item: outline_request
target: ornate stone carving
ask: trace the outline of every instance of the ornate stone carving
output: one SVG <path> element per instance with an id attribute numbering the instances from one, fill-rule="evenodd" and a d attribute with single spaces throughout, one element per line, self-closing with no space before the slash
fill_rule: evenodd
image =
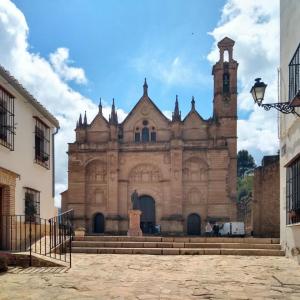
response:
<path id="1" fill-rule="evenodd" d="M 207 180 L 207 165 L 201 160 L 197 158 L 192 158 L 186 161 L 185 161 L 183 169 L 183 180 L 186 181 L 203 181 Z"/>
<path id="2" fill-rule="evenodd" d="M 204 201 L 204 198 L 203 191 L 201 191 L 195 188 L 194 188 L 189 191 L 187 199 L 188 203 L 192 205 L 196 205 L 199 204 Z"/>
<path id="3" fill-rule="evenodd" d="M 90 162 L 86 168 L 86 174 L 88 182 L 93 182 L 106 183 L 107 181 L 107 171 L 106 164 L 103 163 L 103 162 L 96 160 L 98 161 L 94 161 Z"/>
<path id="4" fill-rule="evenodd" d="M 159 169 L 155 166 L 148 164 L 137 165 L 134 169 L 133 168 L 129 175 L 129 180 L 135 182 L 141 182 L 145 183 L 150 182 L 156 182 L 160 180 L 161 179 L 161 175 Z"/>

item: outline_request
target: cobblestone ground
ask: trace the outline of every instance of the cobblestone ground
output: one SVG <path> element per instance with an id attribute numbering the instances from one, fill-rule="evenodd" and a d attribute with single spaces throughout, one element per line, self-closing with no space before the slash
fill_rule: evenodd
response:
<path id="1" fill-rule="evenodd" d="M 300 266 L 293 261 L 284 257 L 249 257 L 227 256 L 159 256 L 137 255 L 93 255 L 73 254 L 73 269 L 47 268 L 10 269 L 9 273 L 0 276 L 0 299 L 129 299 L 300 299 Z"/>

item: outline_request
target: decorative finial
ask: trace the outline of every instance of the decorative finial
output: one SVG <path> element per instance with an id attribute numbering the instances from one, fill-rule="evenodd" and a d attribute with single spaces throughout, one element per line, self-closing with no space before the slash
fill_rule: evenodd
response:
<path id="1" fill-rule="evenodd" d="M 145 77 L 143 88 L 144 92 L 144 95 L 148 95 L 148 87 L 147 82 Z"/>
<path id="2" fill-rule="evenodd" d="M 99 114 L 103 115 L 102 114 L 102 105 L 101 96 L 100 99 L 98 107 L 99 109 Z"/>
<path id="3" fill-rule="evenodd" d="M 84 124 L 82 125 L 87 126 L 87 117 L 86 112 L 85 110 L 84 119 Z"/>
<path id="4" fill-rule="evenodd" d="M 192 110 L 195 110 L 195 101 L 194 96 L 192 96 L 191 107 Z"/>
<path id="5" fill-rule="evenodd" d="M 176 95 L 175 103 L 175 107 L 172 117 L 172 121 L 181 121 L 181 112 L 179 110 L 178 95 Z"/>
<path id="6" fill-rule="evenodd" d="M 113 97 L 113 99 L 111 111 L 111 113 L 109 117 L 109 123 L 114 125 L 118 125 L 118 119 L 117 114 L 115 108 L 115 101 Z"/>
<path id="7" fill-rule="evenodd" d="M 79 127 L 82 127 L 83 123 L 82 122 L 82 116 L 80 112 L 79 121 Z"/>

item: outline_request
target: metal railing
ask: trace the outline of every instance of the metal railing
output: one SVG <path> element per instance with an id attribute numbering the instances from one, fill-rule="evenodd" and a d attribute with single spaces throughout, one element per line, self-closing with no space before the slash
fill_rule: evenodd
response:
<path id="1" fill-rule="evenodd" d="M 29 252 L 29 265 L 32 266 L 32 253 L 34 253 L 52 258 L 67 263 L 71 268 L 72 262 L 72 247 L 73 225 L 73 210 L 70 210 L 56 217 L 49 219 L 25 215 L 0 215 L 0 250 L 3 250 L 11 252 Z"/>

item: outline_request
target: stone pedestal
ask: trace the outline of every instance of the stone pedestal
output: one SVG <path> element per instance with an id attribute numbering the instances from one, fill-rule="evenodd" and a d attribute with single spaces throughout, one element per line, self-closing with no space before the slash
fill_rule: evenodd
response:
<path id="1" fill-rule="evenodd" d="M 128 236 L 141 236 L 143 235 L 141 230 L 140 227 L 140 221 L 141 211 L 139 210 L 129 210 L 129 229 L 127 233 Z"/>

